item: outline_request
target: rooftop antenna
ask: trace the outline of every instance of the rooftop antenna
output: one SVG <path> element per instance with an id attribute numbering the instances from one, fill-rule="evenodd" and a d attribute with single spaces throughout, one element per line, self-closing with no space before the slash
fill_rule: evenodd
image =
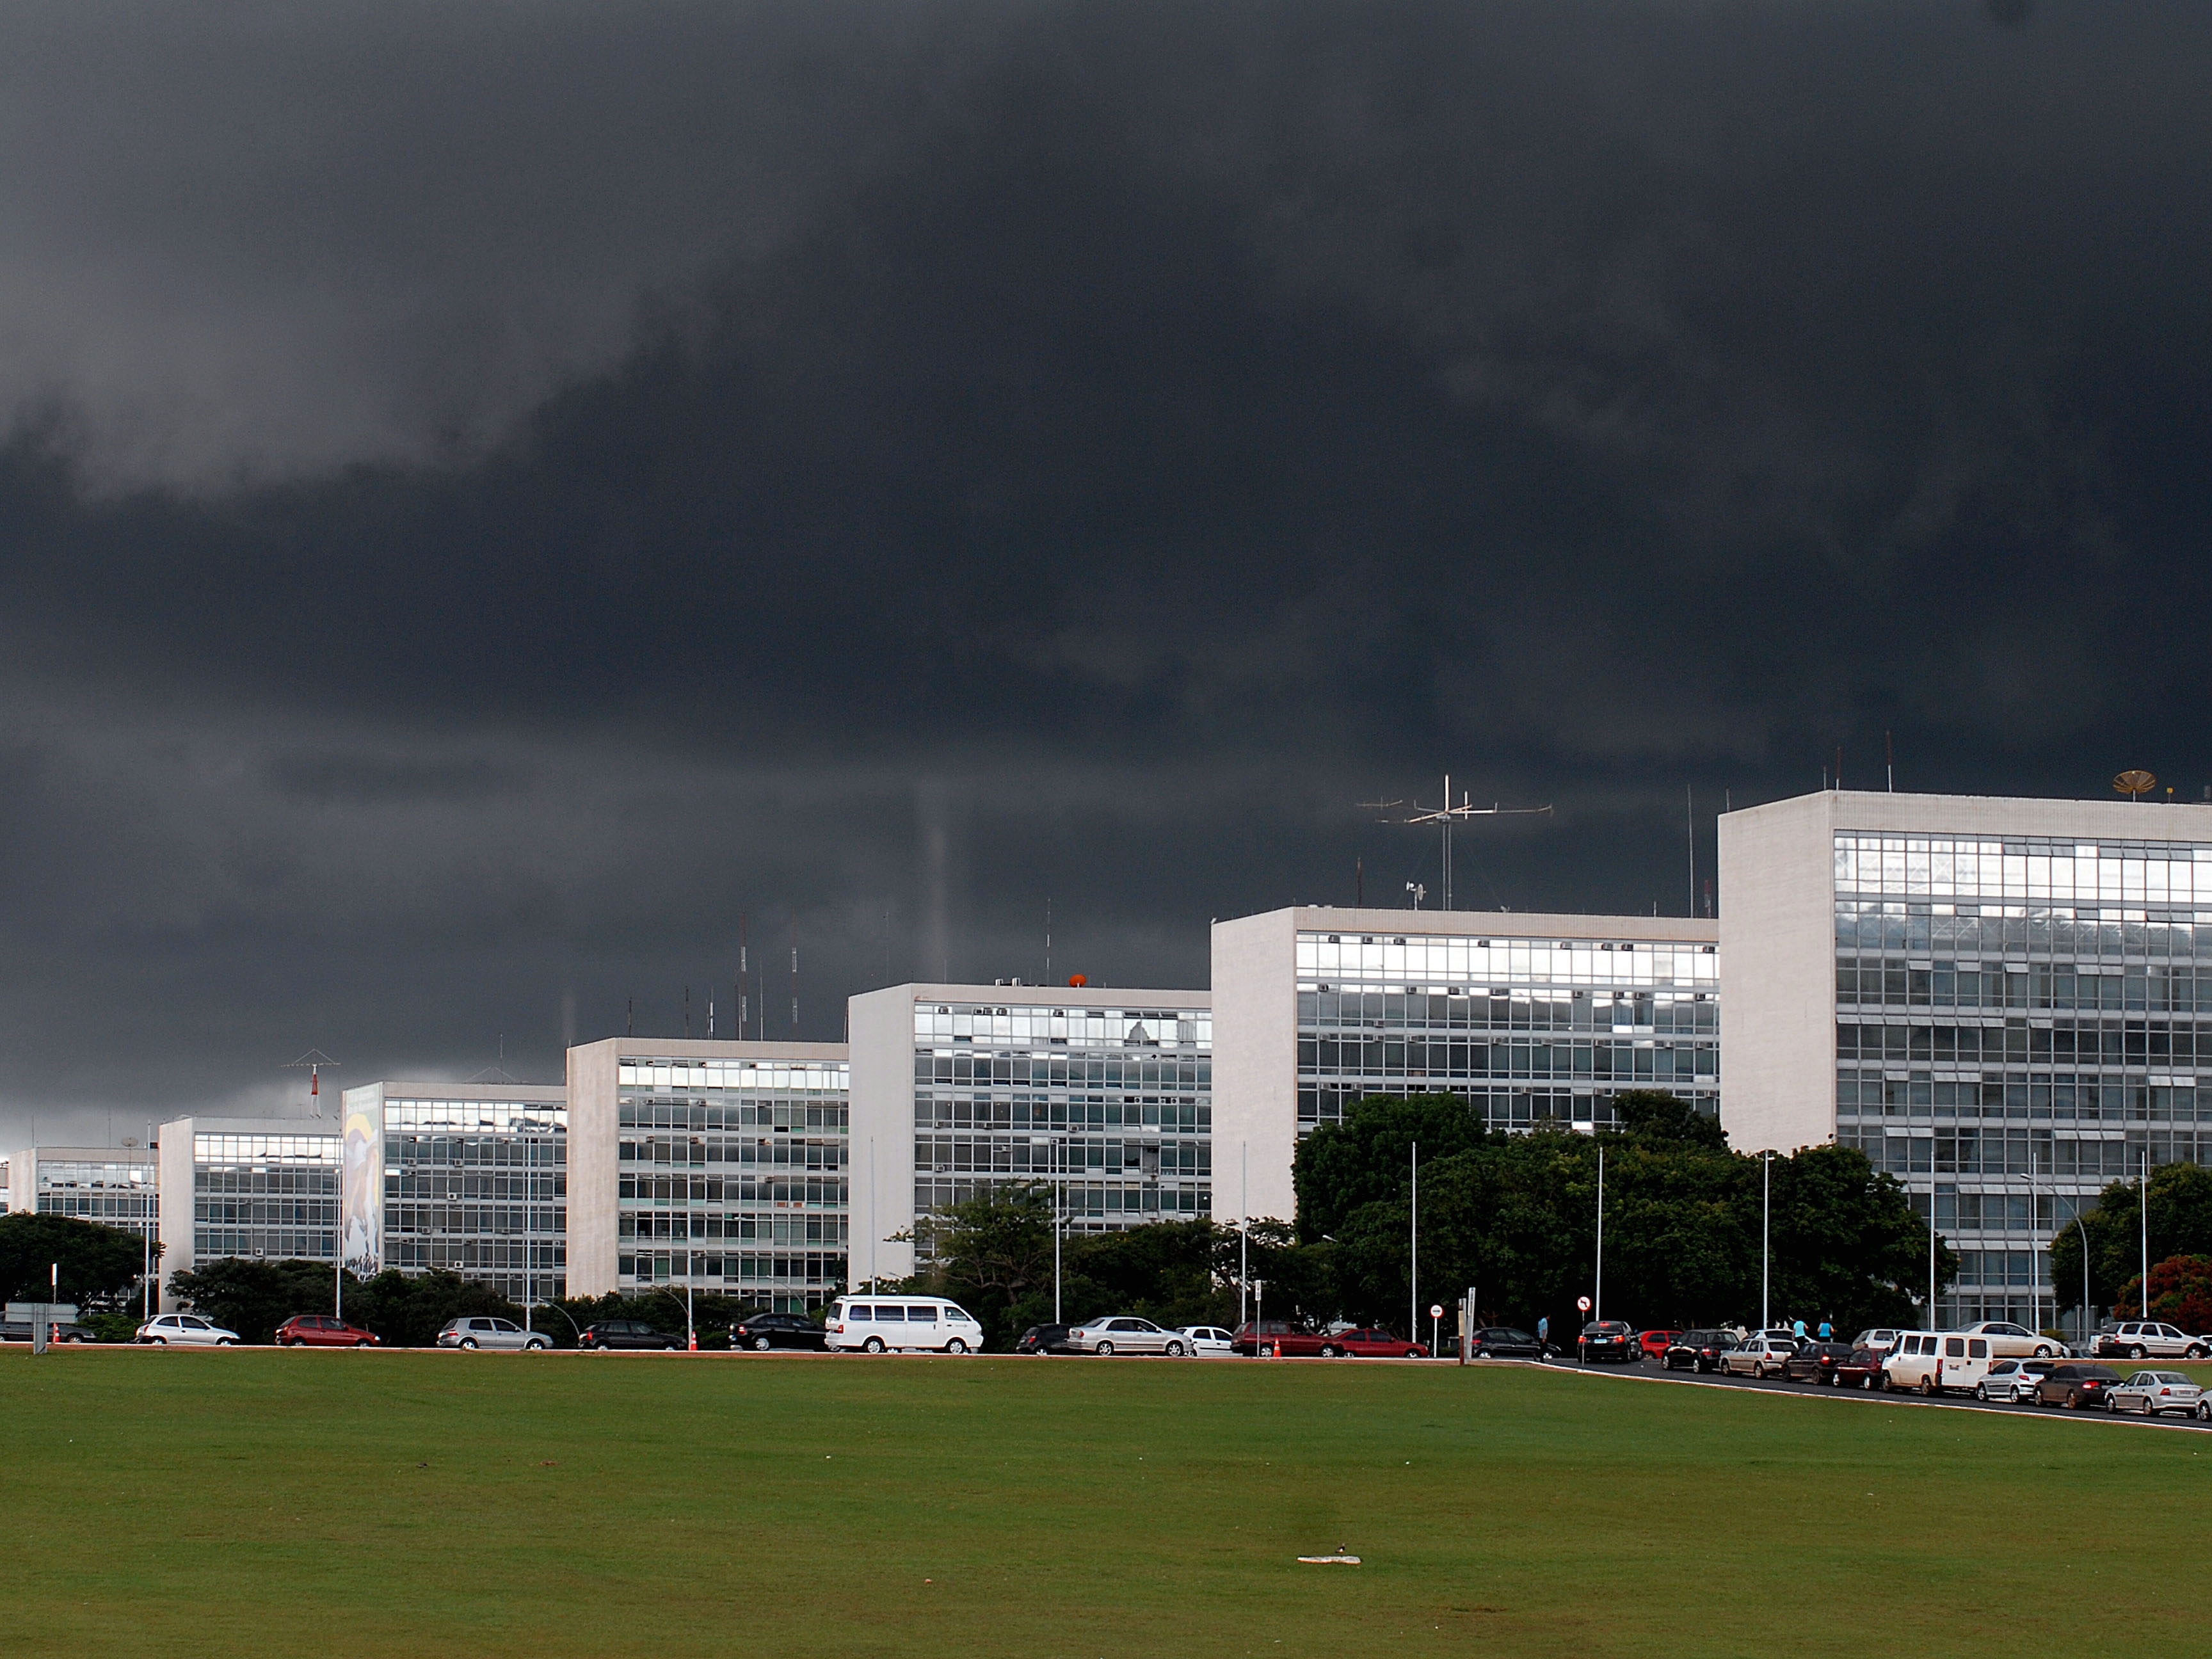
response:
<path id="1" fill-rule="evenodd" d="M 1044 971 L 1043 984 L 1049 986 L 1052 981 L 1051 954 L 1052 899 L 1048 896 L 1045 908 L 1044 958 Z"/>
<path id="2" fill-rule="evenodd" d="M 510 1085 L 519 1084 L 521 1080 L 509 1073 L 504 1066 L 504 1041 L 502 1033 L 499 1036 L 498 1062 L 495 1066 L 481 1070 L 466 1080 L 471 1083 L 486 1082 Z"/>
<path id="3" fill-rule="evenodd" d="M 1686 784 L 1686 818 L 1688 853 L 1689 890 L 1687 915 L 1694 917 L 1697 913 L 1697 863 L 1696 855 L 1693 786 Z"/>
<path id="4" fill-rule="evenodd" d="M 738 1037 L 741 1041 L 744 1039 L 748 1027 L 750 1014 L 750 1005 L 746 988 L 749 971 L 748 952 L 749 919 L 746 913 L 741 912 L 740 923 L 740 951 L 735 984 L 733 988 L 738 1006 Z"/>
<path id="5" fill-rule="evenodd" d="M 684 1032 L 685 1040 L 689 1041 L 691 1035 L 691 1001 L 690 988 L 687 983 L 684 988 Z"/>
<path id="6" fill-rule="evenodd" d="M 2140 769 L 2130 769 L 2120 773 L 2112 781 L 2112 788 L 2136 802 L 2156 786 L 2157 779 L 2151 772 Z"/>
<path id="7" fill-rule="evenodd" d="M 1451 852 L 1451 832 L 1454 821 L 1480 817 L 1549 814 L 1553 809 L 1549 804 L 1539 807 L 1507 809 L 1495 803 L 1488 808 L 1474 808 L 1465 790 L 1455 805 L 1453 799 L 1450 775 L 1443 776 L 1443 805 L 1437 808 L 1425 808 L 1417 801 L 1395 800 L 1360 803 L 1366 809 L 1387 811 L 1401 807 L 1408 809 L 1404 816 L 1384 817 L 1381 822 L 1404 824 L 1437 824 L 1440 827 L 1442 842 L 1442 908 L 1447 910 L 1453 908 L 1453 879 Z"/>
<path id="8" fill-rule="evenodd" d="M 799 1012 L 799 957 L 794 914 L 791 922 L 791 977 L 792 990 L 791 1006 L 791 1041 L 798 1041 Z"/>
<path id="9" fill-rule="evenodd" d="M 1406 890 L 1413 896 L 1413 908 L 1417 912 L 1419 908 L 1421 900 L 1425 896 L 1427 890 L 1424 884 L 1413 881 L 1407 881 L 1405 884 Z"/>
<path id="10" fill-rule="evenodd" d="M 1894 793 L 1894 757 L 1893 734 L 1889 730 L 1885 729 L 1885 741 L 1887 785 L 1888 793 Z"/>
<path id="11" fill-rule="evenodd" d="M 324 1066 L 336 1067 L 341 1064 L 319 1049 L 312 1048 L 283 1069 L 307 1068 L 311 1073 L 310 1097 L 315 1103 L 316 1115 L 320 1116 L 319 1091 L 319 1070 Z"/>

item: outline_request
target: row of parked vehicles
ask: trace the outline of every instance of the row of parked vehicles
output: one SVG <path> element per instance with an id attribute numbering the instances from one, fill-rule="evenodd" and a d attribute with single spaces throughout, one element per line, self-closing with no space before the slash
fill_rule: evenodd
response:
<path id="1" fill-rule="evenodd" d="M 1664 1368 L 1873 1390 L 1970 1395 L 1984 1401 L 2155 1415 L 2181 1413 L 2212 1423 L 2212 1400 L 2190 1376 L 2176 1370 L 2140 1370 L 2126 1376 L 2110 1366 L 2070 1353 L 2063 1342 L 2006 1322 L 1984 1322 L 1957 1331 L 1864 1330 L 1848 1343 L 1806 1340 L 1785 1327 L 1749 1333 L 1720 1329 L 1636 1333 L 1640 1358 L 1656 1358 Z M 2141 1325 L 2124 1325 L 2100 1334 L 2094 1348 L 2119 1357 L 2142 1358 L 2150 1337 Z M 2172 1347 L 2177 1358 L 2203 1358 L 2208 1345 L 2200 1339 L 2185 1339 Z"/>

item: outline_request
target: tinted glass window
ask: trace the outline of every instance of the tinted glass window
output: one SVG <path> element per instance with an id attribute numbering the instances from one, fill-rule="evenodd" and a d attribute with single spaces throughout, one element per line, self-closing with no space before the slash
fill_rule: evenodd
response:
<path id="1" fill-rule="evenodd" d="M 1950 1338 L 1945 1340 L 1943 1352 L 1945 1357 L 1953 1358 L 1964 1357 L 1964 1338 Z"/>
<path id="2" fill-rule="evenodd" d="M 1968 1344 L 1968 1353 L 1970 1358 L 1987 1358 L 1989 1352 L 1989 1346 L 1986 1339 L 1976 1338 L 1971 1340 Z"/>
<path id="3" fill-rule="evenodd" d="M 933 1306 L 908 1307 L 906 1311 L 906 1317 L 909 1322 L 934 1322 L 937 1317 L 937 1309 Z"/>

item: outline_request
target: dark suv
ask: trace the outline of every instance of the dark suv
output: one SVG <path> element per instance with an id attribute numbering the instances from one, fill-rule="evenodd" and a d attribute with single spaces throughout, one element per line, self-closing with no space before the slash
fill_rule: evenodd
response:
<path id="1" fill-rule="evenodd" d="M 584 1328 L 579 1337 L 579 1346 L 587 1350 L 676 1350 L 682 1346 L 682 1338 L 662 1331 L 641 1320 L 610 1319 L 598 1322 Z"/>
<path id="2" fill-rule="evenodd" d="M 1640 1359 L 1643 1352 L 1636 1329 L 1626 1322 L 1615 1321 L 1594 1321 L 1585 1325 L 1577 1343 L 1582 1362 L 1631 1363 Z"/>
<path id="3" fill-rule="evenodd" d="M 1729 1332 L 1711 1329 L 1692 1329 L 1680 1333 L 1661 1357 L 1662 1366 L 1668 1370 L 1687 1369 L 1700 1374 L 1718 1370 L 1720 1353 L 1734 1345 L 1735 1340 Z"/>
<path id="4" fill-rule="evenodd" d="M 826 1334 L 823 1325 L 799 1314 L 768 1312 L 750 1316 L 732 1328 L 731 1337 L 732 1347 L 765 1351 L 772 1348 L 826 1349 Z"/>
<path id="5" fill-rule="evenodd" d="M 1473 1334 L 1472 1355 L 1477 1358 L 1543 1358 L 1548 1349 L 1533 1335 L 1516 1328 L 1487 1327 L 1476 1329 Z"/>

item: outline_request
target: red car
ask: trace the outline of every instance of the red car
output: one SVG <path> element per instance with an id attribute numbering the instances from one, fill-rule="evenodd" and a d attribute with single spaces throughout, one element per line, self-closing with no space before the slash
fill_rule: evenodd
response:
<path id="1" fill-rule="evenodd" d="M 1277 1358 L 1319 1356 L 1327 1351 L 1323 1346 L 1334 1340 L 1321 1334 L 1299 1328 L 1285 1321 L 1268 1320 L 1258 1322 L 1256 1335 L 1255 1323 L 1248 1321 L 1236 1331 L 1231 1345 L 1232 1352 L 1247 1356 L 1269 1351 Z"/>
<path id="2" fill-rule="evenodd" d="M 379 1340 L 373 1333 L 337 1317 L 317 1316 L 295 1316 L 283 1322 L 274 1333 L 277 1346 L 318 1346 L 358 1348 L 378 1345 Z"/>
<path id="3" fill-rule="evenodd" d="M 1652 1329 L 1641 1332 L 1638 1337 L 1644 1359 L 1664 1360 L 1668 1350 L 1684 1333 L 1678 1329 Z"/>
<path id="4" fill-rule="evenodd" d="M 1323 1339 L 1318 1352 L 1324 1356 L 1340 1354 L 1360 1357 L 1426 1358 L 1429 1352 L 1425 1346 L 1395 1337 L 1391 1332 L 1379 1328 L 1358 1328 L 1339 1332 Z"/>

